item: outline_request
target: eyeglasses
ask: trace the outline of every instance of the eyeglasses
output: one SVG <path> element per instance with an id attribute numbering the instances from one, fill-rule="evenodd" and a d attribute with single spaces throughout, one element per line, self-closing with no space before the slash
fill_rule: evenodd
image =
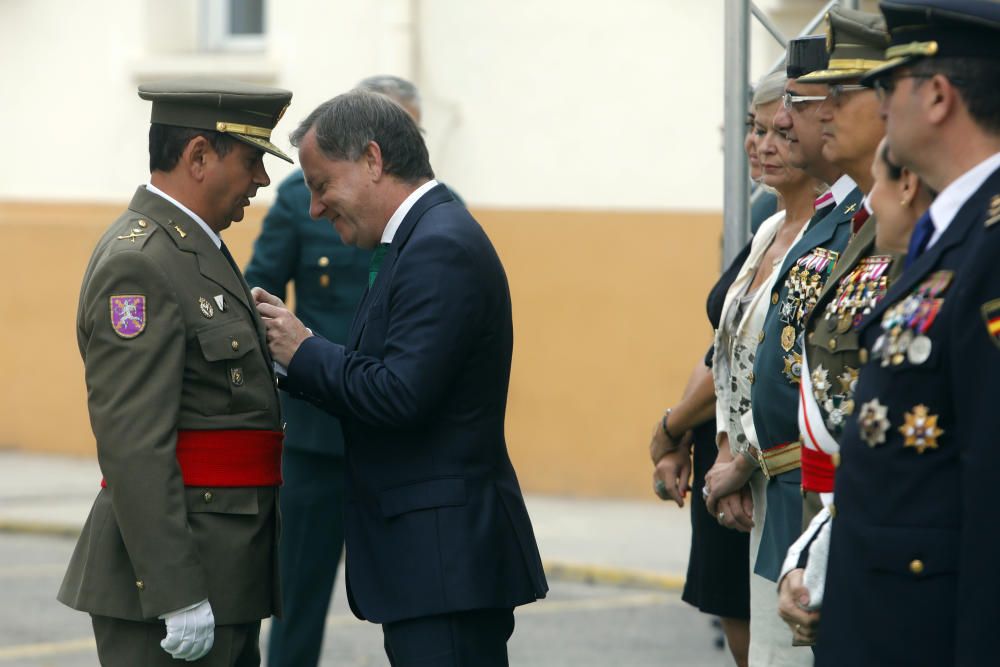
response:
<path id="1" fill-rule="evenodd" d="M 875 79 L 873 83 L 873 87 L 880 102 L 884 102 L 887 98 L 893 94 L 898 82 L 906 78 L 921 79 L 929 79 L 934 75 L 922 74 L 905 74 L 895 75 L 889 74 Z"/>
<path id="2" fill-rule="evenodd" d="M 787 110 L 793 110 L 795 106 L 806 102 L 823 101 L 827 99 L 827 96 L 813 96 L 795 95 L 789 92 L 785 92 L 782 98 L 783 107 Z"/>
<path id="3" fill-rule="evenodd" d="M 865 86 L 858 84 L 835 84 L 829 86 L 829 99 L 836 104 L 842 102 L 846 97 L 848 93 L 871 90 Z"/>

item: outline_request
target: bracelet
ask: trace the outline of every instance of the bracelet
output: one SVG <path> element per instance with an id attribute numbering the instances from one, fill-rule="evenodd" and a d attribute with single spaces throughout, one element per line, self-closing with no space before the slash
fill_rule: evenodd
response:
<path id="1" fill-rule="evenodd" d="M 664 413 L 663 417 L 661 419 L 661 427 L 664 434 L 669 440 L 674 441 L 676 440 L 670 433 L 668 429 L 668 419 L 672 412 L 672 408 L 667 408 Z"/>

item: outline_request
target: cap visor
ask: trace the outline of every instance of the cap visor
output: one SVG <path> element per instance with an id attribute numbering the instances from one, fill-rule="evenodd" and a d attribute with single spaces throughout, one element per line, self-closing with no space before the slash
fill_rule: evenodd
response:
<path id="1" fill-rule="evenodd" d="M 292 159 L 271 142 L 262 138 L 235 133 L 228 133 L 229 136 L 276 156 L 294 165 L 294 163 Z"/>
<path id="2" fill-rule="evenodd" d="M 860 83 L 868 87 L 874 86 L 874 81 L 895 69 L 908 63 L 916 59 L 916 56 L 905 56 L 888 60 L 885 64 L 867 71 L 861 78 Z"/>
<path id="3" fill-rule="evenodd" d="M 858 78 L 868 73 L 868 69 L 839 69 L 835 70 L 821 70 L 808 73 L 798 78 L 796 82 L 809 83 L 829 83 Z"/>

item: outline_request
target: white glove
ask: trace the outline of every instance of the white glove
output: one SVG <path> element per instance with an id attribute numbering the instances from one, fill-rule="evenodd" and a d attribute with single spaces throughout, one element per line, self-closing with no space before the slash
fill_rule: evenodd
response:
<path id="1" fill-rule="evenodd" d="M 193 605 L 161 615 L 159 618 L 165 620 L 167 635 L 160 643 L 162 648 L 174 658 L 189 661 L 195 661 L 207 654 L 214 644 L 214 616 L 208 599 Z"/>

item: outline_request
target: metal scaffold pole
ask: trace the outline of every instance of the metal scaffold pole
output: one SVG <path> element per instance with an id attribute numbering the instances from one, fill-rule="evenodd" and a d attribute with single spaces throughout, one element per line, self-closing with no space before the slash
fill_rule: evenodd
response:
<path id="1" fill-rule="evenodd" d="M 723 253 L 724 266 L 727 266 L 749 240 L 748 210 L 749 204 L 749 180 L 747 159 L 742 159 L 749 86 L 749 30 L 750 0 L 727 0 L 725 15 L 725 42 L 724 149 L 725 153 L 724 188 L 724 220 Z"/>

